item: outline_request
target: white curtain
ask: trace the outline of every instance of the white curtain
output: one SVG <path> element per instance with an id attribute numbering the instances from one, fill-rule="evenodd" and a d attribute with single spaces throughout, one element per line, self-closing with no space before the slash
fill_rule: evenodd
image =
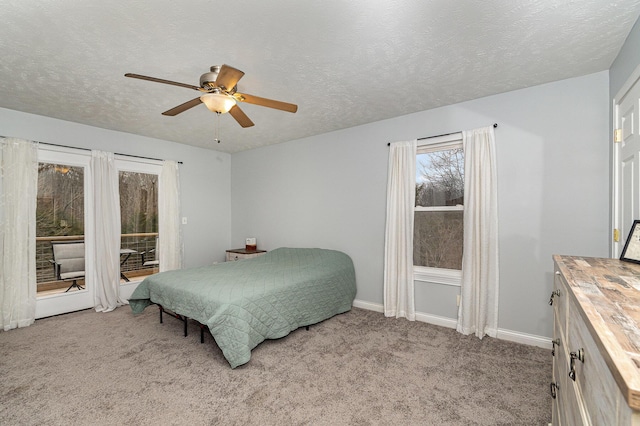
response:
<path id="1" fill-rule="evenodd" d="M 182 250 L 180 220 L 180 199 L 178 162 L 167 160 L 163 162 L 160 178 L 158 199 L 159 209 L 159 239 L 158 256 L 160 261 L 159 268 L 160 272 L 182 268 Z"/>
<path id="2" fill-rule="evenodd" d="M 464 215 L 464 251 L 462 265 L 461 301 L 458 314 L 457 331 L 463 334 L 474 334 L 480 338 L 486 335 L 496 338 L 498 325 L 498 293 L 499 289 L 497 179 L 497 174 L 494 131 L 492 127 L 463 132 L 463 144 L 465 160 Z"/>
<path id="3" fill-rule="evenodd" d="M 93 193 L 93 209 L 95 232 L 92 246 L 95 265 L 93 276 L 93 280 L 95 287 L 95 309 L 99 312 L 109 312 L 122 305 L 127 304 L 127 301 L 121 298 L 119 293 L 120 285 L 120 261 L 121 227 L 118 172 L 115 162 L 115 154 L 93 150 L 91 154 L 90 171 L 92 179 Z"/>
<path id="4" fill-rule="evenodd" d="M 0 314 L 3 330 L 29 326 L 35 319 L 36 297 L 36 266 L 35 262 L 36 208 L 38 169 L 37 144 L 26 140 L 7 138 L 0 138 Z"/>
<path id="5" fill-rule="evenodd" d="M 415 320 L 414 286 L 413 275 L 413 246 L 416 154 L 417 140 L 402 142 L 395 142 L 390 144 L 387 192 L 387 206 L 385 240 L 384 287 L 384 314 L 388 317 L 404 317 L 411 321 Z"/>

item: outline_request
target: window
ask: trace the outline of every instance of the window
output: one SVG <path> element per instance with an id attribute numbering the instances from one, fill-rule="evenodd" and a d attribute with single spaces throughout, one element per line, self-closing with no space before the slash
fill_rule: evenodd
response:
<path id="1" fill-rule="evenodd" d="M 428 274 L 438 273 L 433 268 L 456 271 L 452 274 L 445 271 L 439 271 L 451 277 L 459 276 L 462 265 L 463 241 L 464 187 L 464 155 L 460 133 L 444 140 L 440 138 L 426 145 L 418 146 L 416 158 L 416 175 L 414 229 L 414 270 Z"/>

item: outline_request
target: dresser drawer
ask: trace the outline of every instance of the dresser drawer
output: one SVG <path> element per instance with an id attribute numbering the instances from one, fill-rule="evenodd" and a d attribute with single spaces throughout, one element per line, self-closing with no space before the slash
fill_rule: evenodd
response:
<path id="1" fill-rule="evenodd" d="M 266 251 L 245 252 L 247 250 L 243 250 L 237 249 L 239 250 L 226 250 L 226 261 L 235 261 L 252 258 L 260 256 L 266 253 Z"/>
<path id="2" fill-rule="evenodd" d="M 619 403 L 626 405 L 626 401 L 621 400 L 622 395 L 592 336 L 583 320 L 577 307 L 573 309 L 570 309 L 569 318 L 570 326 L 567 338 L 567 349 L 569 353 L 574 352 L 578 357 L 581 350 L 583 360 L 575 359 L 573 363 L 575 368 L 575 383 L 571 378 L 568 382 L 574 382 L 577 386 L 586 406 L 589 407 L 589 411 L 592 422 L 597 425 L 618 425 L 617 412 Z M 571 355 L 566 368 L 571 369 Z"/>
<path id="3" fill-rule="evenodd" d="M 556 270 L 554 276 L 554 284 L 552 296 L 552 305 L 554 309 L 555 322 L 557 322 L 562 333 L 562 336 L 566 337 L 567 333 L 568 321 L 569 297 L 569 287 L 561 273 Z"/>
<path id="4" fill-rule="evenodd" d="M 569 356 L 566 343 L 561 333 L 559 324 L 556 320 L 554 323 L 554 337 L 559 344 L 555 345 L 553 365 L 553 372 L 554 382 L 557 386 L 556 394 L 556 398 L 553 402 L 553 426 L 564 425 L 570 426 L 579 425 L 587 425 L 591 424 L 588 414 L 582 404 L 580 395 L 575 383 L 569 377 Z"/>
<path id="5" fill-rule="evenodd" d="M 558 408 L 562 412 L 560 420 L 562 425 L 573 426 L 588 426 L 592 424 L 588 413 L 583 404 L 579 390 L 575 383 L 568 376 L 568 362 L 562 362 L 559 357 L 557 365 L 558 382 L 560 387 L 557 399 Z M 564 361 L 568 361 L 568 354 L 563 354 Z"/>

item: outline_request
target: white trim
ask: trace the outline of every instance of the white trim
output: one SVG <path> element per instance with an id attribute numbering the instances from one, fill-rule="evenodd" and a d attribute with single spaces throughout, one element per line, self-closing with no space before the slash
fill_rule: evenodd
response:
<path id="1" fill-rule="evenodd" d="M 462 272 L 461 270 L 457 270 L 438 268 L 419 266 L 414 266 L 414 280 L 418 281 L 448 285 L 460 287 L 461 286 Z"/>
<path id="2" fill-rule="evenodd" d="M 416 153 L 421 154 L 436 151 L 449 149 L 453 149 L 458 147 L 462 147 L 462 132 L 458 132 L 453 134 L 434 137 L 428 138 L 422 140 L 418 140 L 417 143 L 418 148 Z"/>
<path id="3" fill-rule="evenodd" d="M 464 211 L 464 206 L 460 204 L 458 204 L 454 206 L 427 206 L 429 207 L 421 206 L 416 206 L 414 207 L 414 211 L 425 211 L 429 212 L 436 211 Z"/>
<path id="4" fill-rule="evenodd" d="M 133 281 L 126 283 L 121 283 L 119 289 L 119 293 L 121 298 L 128 301 L 135 290 L 142 281 L 143 280 L 135 280 L 137 281 Z"/>
<path id="5" fill-rule="evenodd" d="M 538 336 L 499 328 L 497 332 L 497 338 L 503 340 L 530 345 L 546 349 L 552 349 L 551 337 Z"/>
<path id="6" fill-rule="evenodd" d="M 93 206 L 92 177 L 89 170 L 90 157 L 85 150 L 62 147 L 57 147 L 38 143 L 38 163 L 60 164 L 83 168 L 84 178 L 83 182 L 84 200 L 84 230 L 85 252 L 85 290 L 46 296 L 37 296 L 35 317 L 40 318 L 94 307 L 94 285 L 92 272 L 95 265 L 95 259 L 90 255 L 91 245 L 95 243 L 93 239 L 94 231 L 94 221 L 89 209 Z"/>
<path id="7" fill-rule="evenodd" d="M 151 174 L 159 176 L 162 169 L 162 163 L 155 162 L 133 161 L 125 156 L 116 156 L 115 160 L 116 167 L 118 172 L 123 171 L 147 174 Z"/>
<path id="8" fill-rule="evenodd" d="M 40 143 L 38 141 L 37 145 L 39 151 L 45 151 L 55 153 L 59 153 L 70 154 L 88 157 L 90 158 L 91 154 L 91 151 L 83 148 L 78 148 L 65 146 L 61 146 L 50 144 L 44 142 Z"/>
<path id="9" fill-rule="evenodd" d="M 497 334 L 498 339 L 552 350 L 551 337 L 538 336 L 525 333 L 502 329 L 498 329 Z M 457 320 L 450 318 L 429 314 L 416 312 L 416 320 L 422 322 L 445 327 L 455 329 L 457 325 Z M 354 307 L 382 313 L 384 312 L 382 305 L 355 299 L 353 303 Z"/>
<path id="10" fill-rule="evenodd" d="M 430 314 L 416 312 L 416 320 L 422 322 L 426 323 L 440 326 L 453 329 L 456 329 L 457 324 L 457 320 L 451 318 Z"/>
<path id="11" fill-rule="evenodd" d="M 364 301 L 356 299 L 353 303 L 353 307 L 361 308 L 364 309 L 377 312 L 382 313 L 384 312 L 384 308 L 383 305 Z"/>
<path id="12" fill-rule="evenodd" d="M 619 214 L 618 207 L 619 189 L 620 185 L 619 178 L 620 173 L 619 168 L 619 160 L 621 147 L 622 143 L 613 143 L 613 133 L 616 129 L 619 119 L 619 105 L 621 101 L 633 87 L 636 83 L 640 82 L 640 65 L 638 65 L 630 75 L 612 101 L 612 120 L 611 127 L 612 131 L 609 136 L 609 143 L 612 147 L 611 154 L 611 162 L 610 166 L 611 172 L 611 196 L 610 200 L 611 204 L 610 208 L 611 212 L 611 233 L 615 228 L 620 232 L 622 227 L 618 220 Z M 619 234 L 619 241 L 615 242 L 612 237 L 609 250 L 611 258 L 618 258 L 625 240 L 626 236 Z"/>
<path id="13" fill-rule="evenodd" d="M 618 229 L 619 234 L 621 232 L 621 228 L 618 222 L 618 205 L 619 193 L 618 195 L 620 185 L 619 178 L 619 171 L 620 143 L 613 143 L 613 131 L 610 136 L 611 156 L 611 162 L 610 166 L 611 174 L 610 178 L 611 180 L 611 189 L 610 205 L 611 221 L 610 228 L 612 233 L 614 229 Z M 611 237 L 610 250 L 610 257 L 614 258 L 618 258 L 620 253 L 621 239 L 624 238 L 619 235 L 619 241 L 615 241 Z M 618 120 L 618 101 L 615 97 L 612 102 L 612 124 L 611 128 L 615 131 Z"/>
<path id="14" fill-rule="evenodd" d="M 124 154 L 114 154 L 116 160 L 121 161 L 125 161 L 131 163 L 138 163 L 148 165 L 159 166 L 161 167 L 163 163 L 163 160 L 146 158 L 143 158 L 136 156 Z"/>

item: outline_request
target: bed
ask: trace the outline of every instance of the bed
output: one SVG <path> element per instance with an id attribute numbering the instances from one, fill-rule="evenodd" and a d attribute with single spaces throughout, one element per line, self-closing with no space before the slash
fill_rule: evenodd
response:
<path id="1" fill-rule="evenodd" d="M 247 363 L 251 356 L 251 350 L 264 340 L 282 338 L 297 328 L 314 324 L 350 310 L 356 293 L 355 274 L 352 259 L 340 251 L 312 248 L 279 248 L 258 257 L 203 267 L 163 272 L 146 278 L 133 293 L 129 301 L 134 314 L 141 313 L 148 305 L 156 304 L 182 317 L 192 319 L 207 327 L 232 368 Z"/>

